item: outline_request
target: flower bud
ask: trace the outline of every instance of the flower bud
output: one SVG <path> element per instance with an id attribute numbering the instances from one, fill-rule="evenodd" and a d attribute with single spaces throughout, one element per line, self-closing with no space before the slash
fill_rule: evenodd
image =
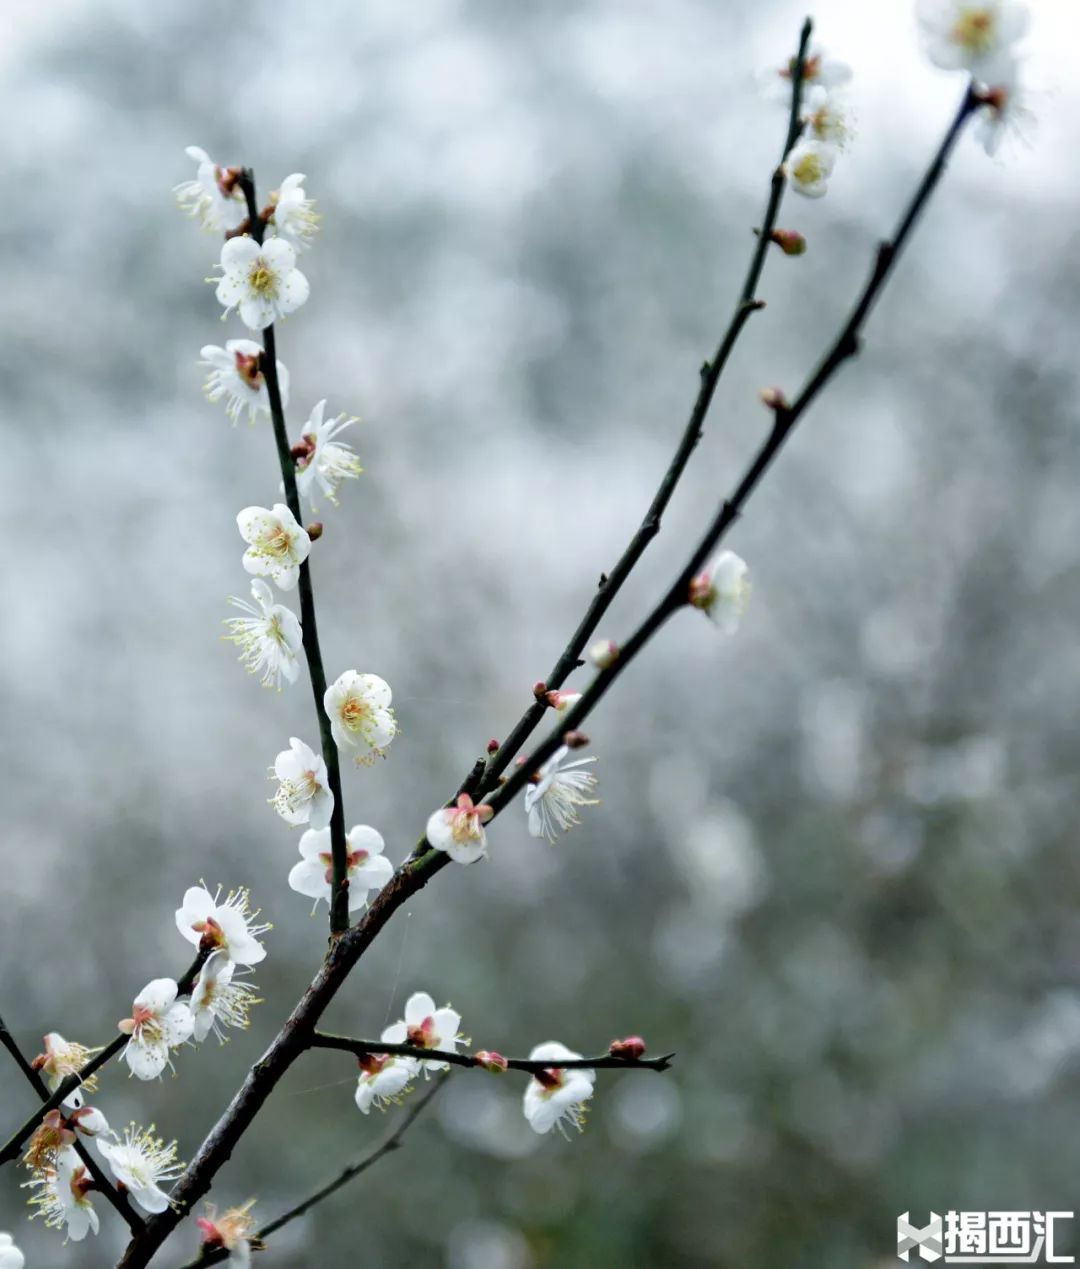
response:
<path id="1" fill-rule="evenodd" d="M 533 695 L 538 701 L 544 699 L 547 692 L 547 687 L 545 681 L 539 680 L 533 685 Z"/>
<path id="2" fill-rule="evenodd" d="M 615 663 L 619 655 L 618 645 L 613 640 L 598 640 L 591 645 L 588 651 L 588 658 L 598 669 L 606 669 Z"/>
<path id="3" fill-rule="evenodd" d="M 492 756 L 496 754 L 500 747 L 500 742 L 496 739 L 492 738 L 488 743 L 486 749 L 487 753 Z"/>
<path id="4" fill-rule="evenodd" d="M 614 1040 L 609 1047 L 609 1052 L 612 1057 L 634 1060 L 640 1059 L 646 1051 L 646 1044 L 642 1037 L 634 1034 L 625 1038 Z"/>
<path id="5" fill-rule="evenodd" d="M 553 691 L 545 692 L 544 698 L 549 706 L 553 708 L 558 712 L 564 712 L 574 706 L 580 700 L 582 693 L 570 691 Z"/>
<path id="6" fill-rule="evenodd" d="M 480 1050 L 472 1056 L 475 1064 L 490 1072 L 503 1073 L 508 1069 L 508 1060 L 502 1055 L 496 1051 Z"/>
<path id="7" fill-rule="evenodd" d="M 306 531 L 310 540 L 313 542 L 319 539 L 323 533 L 323 524 L 319 521 L 314 521 L 306 526 Z"/>
<path id="8" fill-rule="evenodd" d="M 792 230 L 776 229 L 771 233 L 771 240 L 780 247 L 784 254 L 790 256 L 799 256 L 805 253 L 807 246 L 806 238 L 797 231 Z"/>
<path id="9" fill-rule="evenodd" d="M 562 738 L 565 745 L 570 749 L 577 749 L 585 747 L 590 744 L 590 738 L 583 731 L 575 729 L 565 733 Z"/>
<path id="10" fill-rule="evenodd" d="M 789 409 L 789 404 L 785 395 L 781 389 L 777 387 L 762 389 L 759 395 L 763 403 L 770 409 L 777 412 L 781 412 Z"/>

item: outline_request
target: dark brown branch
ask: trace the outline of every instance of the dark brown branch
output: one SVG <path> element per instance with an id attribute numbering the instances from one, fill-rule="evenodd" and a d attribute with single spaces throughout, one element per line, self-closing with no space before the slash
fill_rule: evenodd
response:
<path id="1" fill-rule="evenodd" d="M 660 528 L 662 517 L 697 445 L 703 436 L 703 427 L 723 370 L 750 315 L 765 305 L 755 297 L 786 184 L 783 164 L 799 136 L 804 66 L 812 30 L 811 18 L 805 19 L 792 71 L 792 89 L 787 131 L 779 165 L 773 170 L 765 213 L 757 235 L 749 269 L 734 312 L 712 360 L 701 366 L 699 390 L 674 456 L 639 527 L 615 566 L 601 577 L 598 588 L 578 626 L 544 682 L 548 690 L 558 689 L 581 663 L 581 656 L 608 608 Z M 542 699 L 532 703 L 490 760 L 479 795 L 489 793 L 497 785 L 498 779 L 544 716 L 548 705 Z"/>
<path id="2" fill-rule="evenodd" d="M 301 563 L 298 585 L 302 636 L 318 721 L 322 756 L 326 764 L 328 785 L 335 799 L 330 823 L 332 864 L 330 915 L 331 937 L 339 935 L 348 927 L 347 851 L 339 755 L 324 704 L 327 685 L 318 634 L 310 558 Z M 262 331 L 264 350 L 260 365 L 266 381 L 274 436 L 287 504 L 298 524 L 304 524 L 295 475 L 295 461 L 291 452 L 278 377 L 275 332 L 272 324 Z M 266 225 L 258 210 L 253 172 L 245 168 L 238 180 L 248 205 L 252 238 L 261 245 Z"/>
<path id="3" fill-rule="evenodd" d="M 879 245 L 872 272 L 842 330 L 794 403 L 775 408 L 772 429 L 734 491 L 722 505 L 688 562 L 665 595 L 620 650 L 618 659 L 598 676 L 560 720 L 560 724 L 488 800 L 498 814 L 562 743 L 565 733 L 579 728 L 627 667 L 669 617 L 687 605 L 689 585 L 735 520 L 797 423 L 838 368 L 858 352 L 861 329 L 929 197 L 943 174 L 947 160 L 968 118 L 980 102 L 973 87 L 969 86 L 957 113 L 899 223 L 893 238 Z"/>
<path id="4" fill-rule="evenodd" d="M 74 1147 L 81 1161 L 93 1179 L 95 1188 L 116 1210 L 132 1232 L 136 1233 L 142 1228 L 143 1222 L 133 1208 L 126 1194 L 121 1193 L 111 1181 L 80 1139 L 76 1138 Z M 43 1102 L 48 1102 L 51 1095 L 47 1085 L 39 1073 L 24 1055 L 1 1017 L 0 1019 L 0 1041 L 12 1056 L 20 1070 L 30 1083 Z"/>
<path id="5" fill-rule="evenodd" d="M 406 1044 L 395 1044 L 333 1035 L 315 1031 L 310 1039 L 308 1047 L 345 1051 L 360 1057 L 371 1054 L 385 1054 L 410 1057 L 431 1061 L 444 1061 L 450 1065 L 475 1069 L 484 1069 L 472 1054 L 426 1049 Z M 644 1069 L 664 1071 L 670 1068 L 674 1053 L 651 1058 L 622 1058 L 606 1053 L 597 1057 L 559 1060 L 506 1059 L 508 1069 L 529 1072 L 539 1072 L 551 1069 Z"/>
<path id="6" fill-rule="evenodd" d="M 371 1152 L 346 1168 L 332 1181 L 257 1231 L 255 1238 L 263 1242 L 285 1225 L 304 1214 L 375 1164 L 382 1158 L 400 1148 L 404 1137 L 410 1127 L 442 1089 L 451 1075 L 447 1071 L 410 1108 L 398 1126 L 384 1142 Z M 181 1269 L 201 1269 L 205 1266 L 219 1263 L 227 1258 L 228 1252 L 222 1248 L 216 1248 L 200 1254 Z"/>
<path id="7" fill-rule="evenodd" d="M 53 1092 L 47 1095 L 46 1100 L 9 1140 L 0 1152 L 0 1166 L 18 1158 L 23 1145 L 47 1113 L 58 1106 L 90 1077 L 123 1049 L 130 1037 L 121 1033 L 105 1046 L 76 1073 L 65 1077 Z M 178 982 L 178 997 L 190 995 L 196 978 L 209 953 L 207 949 L 200 949 L 196 959 Z"/>

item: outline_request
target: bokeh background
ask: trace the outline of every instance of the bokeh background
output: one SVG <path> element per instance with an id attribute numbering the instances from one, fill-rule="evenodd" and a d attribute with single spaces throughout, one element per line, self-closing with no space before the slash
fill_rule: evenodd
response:
<path id="1" fill-rule="evenodd" d="M 804 10 L 792 3 L 433 0 L 326 3 L 6 4 L 0 130 L 5 551 L 2 635 L 4 926 L 0 1010 L 31 1053 L 46 1030 L 104 1043 L 144 981 L 188 965 L 172 914 L 188 884 L 250 885 L 272 929 L 251 1032 L 178 1055 L 178 1077 L 141 1085 L 112 1070 L 98 1100 L 114 1123 L 153 1121 L 189 1158 L 318 965 L 326 927 L 285 884 L 297 841 L 267 805 L 266 767 L 291 734 L 316 737 L 307 679 L 278 696 L 245 676 L 220 636 L 228 594 L 246 594 L 235 511 L 274 499 L 278 479 L 269 427 L 236 427 L 200 397 L 199 346 L 244 334 L 206 287 L 218 245 L 174 209 L 170 187 L 191 175 L 185 144 L 255 167 L 264 191 L 300 170 L 325 219 L 305 261 L 312 300 L 279 330 L 295 432 L 317 398 L 364 419 L 352 436 L 367 471 L 328 515 L 314 565 L 327 671 L 376 671 L 392 683 L 402 731 L 385 764 L 346 773 L 347 822 L 376 825 L 396 862 L 492 736 L 506 735 L 647 505 L 741 285 L 785 118 L 760 92 L 759 72 L 792 52 Z M 373 1035 L 421 988 L 455 1003 L 474 1042 L 516 1054 L 552 1037 L 588 1053 L 633 1030 L 680 1056 L 673 1072 L 600 1078 L 587 1132 L 574 1142 L 533 1136 L 520 1116 L 521 1081 L 458 1074 L 398 1154 L 274 1240 L 265 1264 L 499 1269 L 890 1265 L 899 1211 L 1080 1208 L 1079 784 L 1080 434 L 1076 412 L 1080 99 L 1072 63 L 1080 26 L 1073 0 L 1041 0 L 1027 47 L 1037 132 L 994 163 L 967 138 L 868 331 L 867 347 L 815 407 L 729 541 L 753 568 L 754 598 L 738 637 L 726 641 L 693 613 L 671 623 L 590 724 L 604 804 L 555 847 L 528 838 L 520 806 L 497 821 L 490 864 L 446 871 L 392 923 L 335 1004 L 329 1026 Z M 780 222 L 808 234 L 806 257 L 769 259 L 755 316 L 722 383 L 705 438 L 657 539 L 600 633 L 623 637 L 671 575 L 768 425 L 757 389 L 800 384 L 837 326 L 953 110 L 963 82 L 923 63 L 908 3 L 820 0 L 821 42 L 852 64 L 859 133 L 820 203 L 789 198 Z M 297 1064 L 218 1180 L 219 1205 L 255 1197 L 266 1220 L 372 1146 L 395 1120 L 355 1111 L 350 1060 L 320 1053 Z M 12 1169 L 0 1189 L 0 1217 L 38 1266 L 112 1264 L 123 1242 L 107 1206 L 99 1240 L 73 1248 L 26 1220 Z M 33 1102 L 8 1063 L 0 1063 L 4 1136 Z M 197 1247 L 189 1224 L 158 1259 L 179 1266 Z"/>

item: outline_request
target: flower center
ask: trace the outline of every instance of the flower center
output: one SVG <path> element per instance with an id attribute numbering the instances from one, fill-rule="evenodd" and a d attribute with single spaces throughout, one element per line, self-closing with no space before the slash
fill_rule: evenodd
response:
<path id="1" fill-rule="evenodd" d="M 803 76 L 804 82 L 809 82 L 815 79 L 820 70 L 821 56 L 814 56 L 806 59 L 804 63 Z M 788 66 L 780 71 L 781 77 L 792 80 L 797 62 L 797 58 L 791 57 Z"/>
<path id="2" fill-rule="evenodd" d="M 263 376 L 260 367 L 260 360 L 258 355 L 247 355 L 240 353 L 235 353 L 236 371 L 238 376 L 254 390 L 258 390 L 262 386 Z"/>
<path id="3" fill-rule="evenodd" d="M 407 1042 L 415 1047 L 428 1048 L 436 1048 L 440 1037 L 435 1035 L 433 1017 L 425 1017 L 420 1024 L 407 1027 Z"/>
<path id="4" fill-rule="evenodd" d="M 549 1095 L 561 1087 L 565 1081 L 565 1072 L 558 1068 L 548 1068 L 534 1073 L 534 1077 L 544 1090 L 545 1094 Z"/>
<path id="5" fill-rule="evenodd" d="M 262 547 L 267 554 L 277 557 L 284 557 L 290 553 L 291 543 L 291 538 L 284 526 L 278 525 L 278 527 L 263 538 Z"/>
<path id="6" fill-rule="evenodd" d="M 275 296 L 277 291 L 277 277 L 273 270 L 265 263 L 262 257 L 258 257 L 253 264 L 248 275 L 248 284 L 252 292 L 266 298 L 271 298 Z"/>
<path id="7" fill-rule="evenodd" d="M 809 185 L 817 183 L 822 179 L 823 173 L 821 162 L 817 155 L 807 154 L 801 158 L 794 168 L 794 176 L 799 183 Z"/>
<path id="8" fill-rule="evenodd" d="M 994 14 L 987 8 L 963 8 L 952 31 L 952 39 L 973 54 L 984 55 L 992 49 L 995 39 L 995 25 Z"/>
<path id="9" fill-rule="evenodd" d="M 340 711 L 341 720 L 350 731 L 359 731 L 369 717 L 369 706 L 365 701 L 355 696 L 349 696 L 342 704 Z"/>

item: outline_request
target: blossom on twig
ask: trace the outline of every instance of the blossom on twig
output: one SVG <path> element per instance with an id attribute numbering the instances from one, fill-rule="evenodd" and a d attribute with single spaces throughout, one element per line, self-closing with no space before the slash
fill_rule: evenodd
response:
<path id="1" fill-rule="evenodd" d="M 250 673 L 261 674 L 260 682 L 264 686 L 271 686 L 280 691 L 282 679 L 293 684 L 300 675 L 299 655 L 303 646 L 302 629 L 298 618 L 288 607 L 274 602 L 274 593 L 265 581 L 255 577 L 251 585 L 252 603 L 235 596 L 229 596 L 229 602 L 247 616 L 224 619 L 230 633 L 223 637 L 239 648 L 241 662 Z"/>
<path id="2" fill-rule="evenodd" d="M 270 238 L 260 244 L 248 235 L 228 239 L 223 245 L 220 258 L 221 277 L 208 280 L 216 282 L 216 297 L 227 315 L 236 307 L 244 324 L 252 331 L 262 330 L 301 307 L 309 297 L 309 284 L 304 274 L 296 268 L 296 251 L 283 237 Z"/>
<path id="3" fill-rule="evenodd" d="M 308 823 L 315 829 L 323 829 L 328 826 L 333 812 L 334 796 L 328 785 L 328 774 L 324 759 L 298 738 L 292 736 L 289 749 L 278 753 L 273 769 L 274 776 L 279 782 L 278 790 L 270 801 L 279 815 L 293 826 Z"/>
<path id="4" fill-rule="evenodd" d="M 186 890 L 181 907 L 174 912 L 177 928 L 184 938 L 197 947 L 224 951 L 229 960 L 241 965 L 250 966 L 261 962 L 267 954 L 257 937 L 273 927 L 266 923 L 256 924 L 254 918 L 260 914 L 250 909 L 250 892 L 245 887 L 230 891 L 224 901 L 220 903 L 221 886 L 213 897 L 203 884 Z"/>
<path id="5" fill-rule="evenodd" d="M 253 576 L 268 576 L 282 590 L 293 590 L 298 583 L 300 567 L 310 553 L 311 541 L 306 531 L 297 521 L 288 506 L 278 503 L 271 509 L 255 506 L 245 507 L 237 516 L 237 525 L 242 538 L 248 545 L 242 561 L 246 571 Z"/>
<path id="6" fill-rule="evenodd" d="M 208 345 L 201 348 L 200 355 L 203 364 L 211 368 L 203 388 L 208 400 L 215 403 L 225 397 L 227 415 L 235 425 L 243 409 L 247 410 L 249 423 L 254 424 L 259 413 L 270 415 L 271 411 L 267 384 L 261 361 L 262 347 L 252 340 L 240 339 L 227 341 L 224 347 Z M 289 372 L 280 360 L 275 363 L 282 405 L 287 407 L 289 392 Z"/>
<path id="7" fill-rule="evenodd" d="M 132 1122 L 125 1131 L 124 1137 L 114 1142 L 102 1142 L 99 1148 L 116 1180 L 126 1188 L 135 1202 L 146 1212 L 152 1214 L 164 1212 L 169 1206 L 169 1197 L 160 1187 L 160 1183 L 174 1180 L 182 1173 L 184 1165 L 177 1161 L 177 1146 L 175 1141 L 166 1144 L 163 1140 L 154 1136 L 154 1124 L 144 1130 Z"/>
<path id="8" fill-rule="evenodd" d="M 461 794 L 453 807 L 439 809 L 431 814 L 426 824 L 426 836 L 429 843 L 436 850 L 444 851 L 456 862 L 467 865 L 475 862 L 486 854 L 486 834 L 483 826 L 494 814 L 493 808 L 483 803 L 476 805 L 468 794 Z"/>
<path id="9" fill-rule="evenodd" d="M 544 1134 L 557 1126 L 565 1137 L 564 1120 L 582 1132 L 584 1127 L 586 1112 L 585 1104 L 594 1094 L 595 1071 L 583 1068 L 560 1069 L 556 1064 L 559 1059 L 568 1060 L 580 1059 L 580 1055 L 558 1042 L 546 1042 L 533 1048 L 529 1055 L 530 1060 L 552 1061 L 553 1065 L 534 1075 L 525 1090 L 523 1108 L 525 1117 L 535 1132 Z"/>
<path id="10" fill-rule="evenodd" d="M 177 999 L 178 985 L 173 979 L 162 978 L 150 981 L 133 1001 L 133 1016 L 118 1023 L 119 1030 L 130 1038 L 121 1055 L 133 1075 L 142 1080 L 156 1079 L 171 1063 L 169 1055 L 171 1049 L 178 1047 L 192 1035 L 193 1021 L 188 1003 Z"/>
<path id="11" fill-rule="evenodd" d="M 564 833 L 580 823 L 579 807 L 599 804 L 597 799 L 586 796 L 598 784 L 595 776 L 579 769 L 596 761 L 595 757 L 583 758 L 567 763 L 568 747 L 564 745 L 541 767 L 535 783 L 528 784 L 524 793 L 524 807 L 528 820 L 528 830 L 531 836 L 554 842 L 560 832 Z"/>
<path id="12" fill-rule="evenodd" d="M 365 906 L 371 893 L 380 891 L 393 875 L 393 866 L 383 853 L 385 843 L 380 833 L 368 826 L 356 825 L 346 836 L 347 857 L 348 909 L 350 913 Z M 293 890 L 316 901 L 325 900 L 330 907 L 331 902 L 333 867 L 330 829 L 314 830 L 309 829 L 300 837 L 299 848 L 302 859 L 289 871 L 288 884 Z"/>

